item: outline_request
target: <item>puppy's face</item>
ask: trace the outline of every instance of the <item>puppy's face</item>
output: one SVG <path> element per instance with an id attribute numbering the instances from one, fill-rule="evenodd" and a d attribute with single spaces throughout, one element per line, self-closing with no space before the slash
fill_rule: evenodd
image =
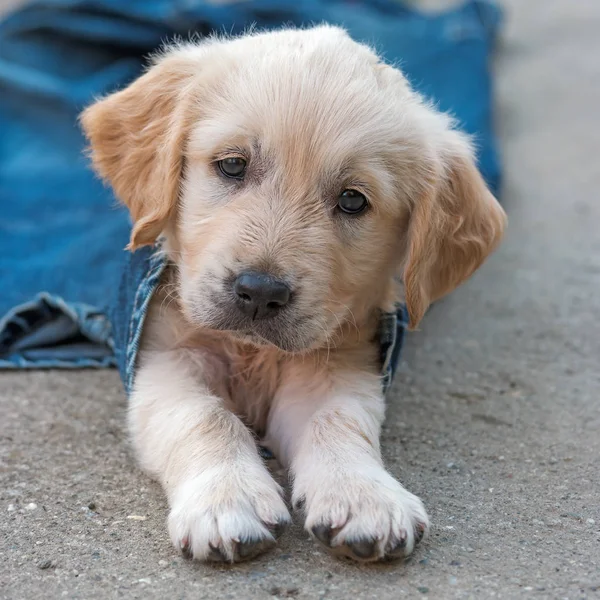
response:
<path id="1" fill-rule="evenodd" d="M 200 325 L 234 331 L 256 341 L 267 341 L 291 352 L 324 345 L 340 323 L 360 318 L 367 307 L 386 293 L 397 259 L 401 256 L 408 203 L 402 200 L 401 182 L 416 175 L 402 168 L 402 140 L 389 129 L 400 116 L 379 83 L 372 55 L 340 35 L 349 52 L 344 60 L 330 38 L 305 32 L 274 35 L 273 46 L 255 47 L 268 40 L 251 38 L 221 46 L 217 60 L 228 59 L 202 91 L 201 110 L 189 134 L 176 232 L 182 303 L 189 318 Z"/>
<path id="2" fill-rule="evenodd" d="M 181 304 L 188 320 L 199 326 L 226 330 L 251 342 L 273 344 L 291 353 L 324 346 L 345 323 L 360 324 L 374 309 L 385 308 L 393 301 L 393 277 L 403 271 L 408 306 L 414 326 L 430 302 L 457 285 L 475 269 L 499 239 L 505 217 L 474 168 L 466 140 L 451 129 L 448 118 L 425 106 L 398 71 L 382 64 L 372 52 L 333 27 L 303 31 L 284 31 L 173 49 L 132 86 L 87 109 L 82 122 L 92 145 L 94 164 L 128 206 L 135 222 L 131 246 L 151 243 L 163 232 L 173 261 L 178 267 Z"/>

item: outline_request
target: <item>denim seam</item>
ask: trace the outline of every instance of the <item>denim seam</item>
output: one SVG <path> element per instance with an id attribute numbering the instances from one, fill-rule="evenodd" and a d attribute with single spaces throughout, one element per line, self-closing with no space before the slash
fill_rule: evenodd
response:
<path id="1" fill-rule="evenodd" d="M 135 372 L 135 363 L 138 353 L 139 340 L 145 319 L 148 306 L 159 282 L 161 274 L 166 265 L 166 258 L 163 253 L 161 246 L 158 243 L 157 250 L 149 259 L 149 270 L 147 274 L 143 279 L 137 289 L 134 299 L 133 312 L 129 324 L 129 333 L 126 351 L 126 377 L 125 386 L 127 391 L 130 392 L 134 380 Z M 143 290 L 142 298 L 140 301 L 140 294 Z"/>

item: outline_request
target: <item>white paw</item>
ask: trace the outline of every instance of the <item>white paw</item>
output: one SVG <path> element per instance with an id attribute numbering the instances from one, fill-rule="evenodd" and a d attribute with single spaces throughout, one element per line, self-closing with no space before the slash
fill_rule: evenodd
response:
<path id="1" fill-rule="evenodd" d="M 294 491 L 294 504 L 304 504 L 306 518 L 305 528 L 332 552 L 363 561 L 370 561 L 401 557 L 410 554 L 415 546 L 422 540 L 429 527 L 429 520 L 421 500 L 409 492 L 380 466 L 369 465 L 362 470 L 358 469 L 337 473 L 332 469 L 318 473 L 305 473 L 297 479 Z"/>
<path id="2" fill-rule="evenodd" d="M 187 555 L 200 560 L 236 562 L 249 559 L 275 545 L 276 538 L 290 522 L 290 516 L 281 496 L 281 490 L 266 470 L 240 473 L 235 470 L 213 469 L 186 481 L 175 490 L 171 500 L 171 509 L 168 520 L 168 527 L 173 544 Z"/>

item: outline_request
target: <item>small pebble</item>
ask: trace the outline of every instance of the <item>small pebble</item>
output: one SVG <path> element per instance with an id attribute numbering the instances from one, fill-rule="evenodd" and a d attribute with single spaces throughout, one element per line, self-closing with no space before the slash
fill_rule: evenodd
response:
<path id="1" fill-rule="evenodd" d="M 168 562 L 164 560 L 159 560 L 158 562 L 159 566 L 164 567 L 168 565 Z"/>
<path id="2" fill-rule="evenodd" d="M 448 579 L 450 585 L 457 585 L 458 583 L 458 581 L 456 577 L 454 576 L 450 576 Z"/>
<path id="3" fill-rule="evenodd" d="M 130 520 L 140 521 L 144 521 L 148 518 L 146 516 L 140 515 L 128 515 L 126 518 Z"/>
<path id="4" fill-rule="evenodd" d="M 25 507 L 26 510 L 30 510 L 31 511 L 37 509 L 37 504 L 32 502 L 32 503 L 27 504 Z"/>
<path id="5" fill-rule="evenodd" d="M 97 507 L 95 502 L 91 501 L 87 506 L 88 509 L 94 511 L 95 511 Z"/>
<path id="6" fill-rule="evenodd" d="M 452 566 L 461 566 L 461 562 L 458 560 L 452 560 L 449 564 Z"/>
<path id="7" fill-rule="evenodd" d="M 296 587 L 291 587 L 283 588 L 275 586 L 270 589 L 270 595 L 277 596 L 281 598 L 290 597 L 294 597 L 299 593 L 299 589 Z M 320 595 L 324 595 L 326 591 L 322 590 L 324 591 L 320 592 Z"/>
<path id="8" fill-rule="evenodd" d="M 52 560 L 46 559 L 48 560 L 43 560 L 39 562 L 37 566 L 38 566 L 39 569 L 44 570 L 49 569 L 55 567 L 55 565 Z"/>
<path id="9" fill-rule="evenodd" d="M 580 521 L 583 521 L 583 516 L 577 513 L 569 512 L 565 513 L 563 513 L 559 516 L 564 517 L 570 517 Z"/>
<path id="10" fill-rule="evenodd" d="M 420 593 L 425 594 L 427 594 L 429 592 L 429 588 L 425 587 L 418 587 L 417 589 Z"/>
<path id="11" fill-rule="evenodd" d="M 588 518 L 586 521 L 588 524 L 593 525 L 595 524 L 595 520 L 592 518 Z"/>
<path id="12" fill-rule="evenodd" d="M 8 513 L 9 512 L 12 512 L 16 510 L 16 506 L 13 504 L 9 504 L 7 508 Z"/>

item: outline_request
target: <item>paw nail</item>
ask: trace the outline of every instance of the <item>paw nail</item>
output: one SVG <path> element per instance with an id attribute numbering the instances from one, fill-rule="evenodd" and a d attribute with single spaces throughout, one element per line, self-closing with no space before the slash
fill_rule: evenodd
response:
<path id="1" fill-rule="evenodd" d="M 391 558 L 399 557 L 404 555 L 404 551 L 406 547 L 407 541 L 405 537 L 399 539 L 395 539 L 391 540 L 390 545 L 385 553 Z"/>
<path id="2" fill-rule="evenodd" d="M 236 545 L 236 560 L 245 560 L 253 557 L 263 552 L 273 546 L 274 542 L 269 539 L 251 539 Z"/>
<path id="3" fill-rule="evenodd" d="M 415 530 L 415 545 L 419 543 L 423 538 L 425 533 L 425 528 L 423 525 L 419 525 Z"/>
<path id="4" fill-rule="evenodd" d="M 330 526 L 324 524 L 320 524 L 313 527 L 311 531 L 316 538 L 321 542 L 327 546 L 330 546 L 332 537 L 333 537 L 333 532 Z"/>
<path id="5" fill-rule="evenodd" d="M 207 559 L 216 562 L 226 562 L 227 558 L 223 552 L 219 547 L 216 547 L 209 543 L 210 550 Z"/>
<path id="6" fill-rule="evenodd" d="M 184 558 L 188 559 L 193 558 L 193 555 L 190 546 L 189 542 L 189 538 L 183 538 L 180 543 L 180 549 Z"/>
<path id="7" fill-rule="evenodd" d="M 259 550 L 260 546 L 260 541 L 255 540 L 242 543 L 237 546 L 237 554 L 240 560 L 244 560 L 249 558 L 253 556 Z"/>
<path id="8" fill-rule="evenodd" d="M 283 522 L 275 523 L 266 524 L 269 530 L 275 539 L 279 538 L 285 530 L 287 526 L 287 523 Z"/>
<path id="9" fill-rule="evenodd" d="M 376 540 L 363 540 L 355 542 L 352 543 L 348 543 L 348 547 L 355 556 L 362 559 L 366 559 L 371 558 L 374 556 L 376 549 Z"/>

